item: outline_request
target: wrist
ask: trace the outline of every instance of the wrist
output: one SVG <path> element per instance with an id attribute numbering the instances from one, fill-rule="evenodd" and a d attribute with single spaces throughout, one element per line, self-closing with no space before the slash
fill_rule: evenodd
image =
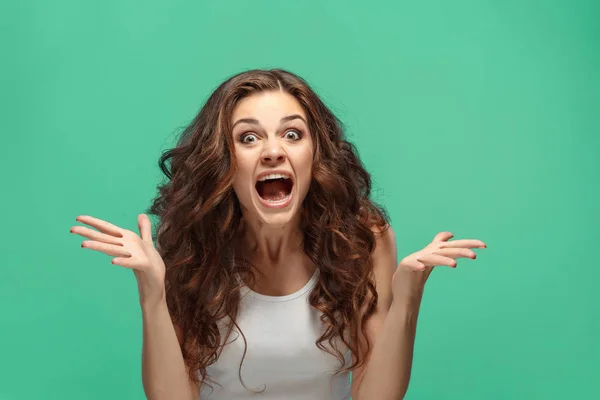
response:
<path id="1" fill-rule="evenodd" d="M 157 293 L 153 293 L 152 295 L 147 294 L 143 291 L 141 291 L 139 296 L 140 304 L 142 311 L 147 312 L 154 312 L 156 309 L 167 306 L 165 290 Z"/>

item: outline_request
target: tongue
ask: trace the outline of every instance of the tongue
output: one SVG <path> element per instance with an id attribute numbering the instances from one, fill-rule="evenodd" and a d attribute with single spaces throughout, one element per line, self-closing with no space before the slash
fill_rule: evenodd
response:
<path id="1" fill-rule="evenodd" d="M 282 180 L 274 180 L 262 183 L 259 192 L 260 195 L 263 199 L 271 201 L 278 201 L 284 199 L 288 194 L 288 188 L 286 183 Z"/>

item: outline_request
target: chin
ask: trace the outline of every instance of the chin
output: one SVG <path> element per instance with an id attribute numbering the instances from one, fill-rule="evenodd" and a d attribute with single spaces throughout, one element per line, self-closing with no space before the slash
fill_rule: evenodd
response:
<path id="1" fill-rule="evenodd" d="M 275 228 L 282 228 L 290 224 L 293 220 L 293 216 L 284 215 L 280 215 L 270 216 L 260 215 L 259 218 L 260 222 L 270 227 Z"/>

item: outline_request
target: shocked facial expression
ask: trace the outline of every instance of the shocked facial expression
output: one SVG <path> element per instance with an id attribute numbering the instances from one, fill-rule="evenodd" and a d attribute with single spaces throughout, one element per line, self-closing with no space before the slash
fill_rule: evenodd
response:
<path id="1" fill-rule="evenodd" d="M 266 91 L 251 95 L 241 100 L 236 106 L 232 115 L 232 131 L 237 167 L 234 179 L 233 188 L 241 204 L 244 217 L 275 226 L 282 226 L 289 222 L 299 210 L 310 186 L 313 157 L 313 140 L 309 131 L 306 114 L 297 100 L 290 94 L 280 91 Z"/>

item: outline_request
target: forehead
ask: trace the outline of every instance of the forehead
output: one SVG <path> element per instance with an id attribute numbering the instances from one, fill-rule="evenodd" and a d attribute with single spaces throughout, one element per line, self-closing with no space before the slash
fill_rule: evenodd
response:
<path id="1" fill-rule="evenodd" d="M 306 119 L 305 113 L 302 107 L 295 97 L 286 92 L 278 91 L 266 91 L 253 94 L 240 100 L 234 109 L 232 116 L 232 123 L 241 118 L 251 117 L 265 122 L 272 119 L 278 121 L 281 117 L 292 114 L 298 114 L 302 116 Z"/>

